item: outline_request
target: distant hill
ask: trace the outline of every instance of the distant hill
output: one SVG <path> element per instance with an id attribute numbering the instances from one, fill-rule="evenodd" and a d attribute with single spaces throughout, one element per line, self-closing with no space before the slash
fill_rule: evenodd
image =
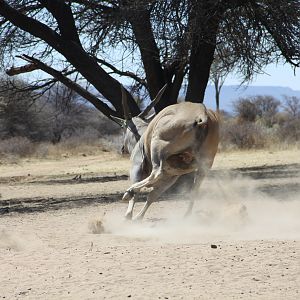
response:
<path id="1" fill-rule="evenodd" d="M 294 90 L 288 87 L 272 86 L 245 86 L 231 85 L 229 86 L 223 86 L 220 97 L 220 109 L 230 112 L 233 110 L 232 103 L 236 100 L 241 97 L 261 95 L 269 95 L 274 97 L 283 102 L 283 95 L 291 96 L 295 96 L 300 98 L 300 90 Z M 204 103 L 209 107 L 215 109 L 215 92 L 213 86 L 208 86 L 206 90 Z"/>

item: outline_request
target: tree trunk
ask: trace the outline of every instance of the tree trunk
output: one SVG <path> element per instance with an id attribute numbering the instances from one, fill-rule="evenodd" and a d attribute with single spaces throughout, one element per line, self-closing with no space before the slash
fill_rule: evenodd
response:
<path id="1" fill-rule="evenodd" d="M 223 84 L 220 83 L 220 79 L 219 79 L 218 75 L 216 75 L 213 80 L 215 91 L 216 108 L 216 111 L 219 112 L 220 95 L 220 92 Z"/>
<path id="2" fill-rule="evenodd" d="M 156 113 L 160 111 L 164 108 L 168 106 L 177 102 L 177 98 L 170 97 L 173 93 L 172 88 L 172 84 L 167 79 L 164 75 L 164 71 L 160 61 L 160 54 L 155 39 L 153 35 L 153 31 L 151 27 L 150 16 L 150 12 L 146 10 L 139 10 L 128 17 L 132 26 L 137 43 L 140 51 L 143 64 L 146 76 L 146 79 L 151 100 L 154 99 L 161 88 L 168 82 L 167 88 L 160 101 L 156 104 L 155 109 Z"/>
<path id="3" fill-rule="evenodd" d="M 203 103 L 206 88 L 208 83 L 210 72 L 210 68 L 214 59 L 214 54 L 216 46 L 216 41 L 219 24 L 223 11 L 219 5 L 213 6 L 211 5 L 210 1 L 202 0 L 191 0 L 192 5 L 190 19 L 189 21 L 191 30 L 192 43 L 190 59 L 190 66 L 187 91 L 186 97 L 186 101 L 197 102 Z"/>
<path id="4" fill-rule="evenodd" d="M 210 72 L 210 68 L 213 61 L 214 53 L 215 49 L 215 45 L 210 45 L 206 43 L 202 43 L 201 45 L 193 47 L 191 54 L 190 63 L 189 79 L 188 84 L 186 96 L 186 101 L 197 102 L 202 103 L 204 99 L 205 92 L 209 78 Z"/>

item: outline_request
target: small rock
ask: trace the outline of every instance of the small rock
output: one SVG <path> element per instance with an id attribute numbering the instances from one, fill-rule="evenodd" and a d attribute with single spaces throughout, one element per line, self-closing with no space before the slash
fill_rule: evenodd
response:
<path id="1" fill-rule="evenodd" d="M 213 249 L 217 249 L 217 245 L 213 244 L 211 244 L 211 248 Z"/>

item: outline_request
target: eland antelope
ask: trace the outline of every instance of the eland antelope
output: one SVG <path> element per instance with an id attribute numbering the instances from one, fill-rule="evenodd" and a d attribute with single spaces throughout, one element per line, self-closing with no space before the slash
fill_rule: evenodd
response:
<path id="1" fill-rule="evenodd" d="M 122 200 L 129 202 L 125 217 L 132 220 L 133 211 L 137 196 L 141 189 L 145 187 L 153 189 L 148 194 L 146 202 L 143 208 L 135 217 L 135 219 L 142 219 L 150 205 L 181 178 L 185 176 L 192 178 L 192 192 L 190 196 L 190 201 L 186 216 L 192 211 L 196 192 L 207 172 L 211 168 L 218 147 L 219 137 L 219 121 L 216 113 L 207 109 L 202 103 L 182 102 L 167 107 L 157 114 L 149 123 L 140 116 L 126 120 L 128 129 L 125 136 L 124 147 L 131 155 L 131 163 L 130 178 L 133 184 L 125 193 Z M 123 97 L 124 115 L 129 113 L 126 110 L 126 94 L 122 92 Z M 165 86 L 159 93 L 155 100 L 158 101 L 164 91 Z"/>

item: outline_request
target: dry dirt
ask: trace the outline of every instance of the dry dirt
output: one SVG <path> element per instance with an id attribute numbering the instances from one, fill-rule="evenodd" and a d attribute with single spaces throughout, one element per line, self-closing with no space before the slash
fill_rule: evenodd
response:
<path id="1" fill-rule="evenodd" d="M 0 299 L 186 299 L 300 299 L 300 150 L 276 151 L 235 152 L 218 154 L 212 171 L 201 187 L 193 215 L 186 220 L 182 217 L 187 206 L 186 195 L 169 196 L 169 199 L 152 204 L 143 223 L 126 222 L 122 219 L 127 205 L 118 201 L 129 184 L 127 177 L 129 164 L 127 159 L 105 152 L 93 157 L 72 157 L 54 161 L 44 160 L 25 160 L 15 164 L 0 163 Z M 137 203 L 138 209 L 143 203 Z"/>

